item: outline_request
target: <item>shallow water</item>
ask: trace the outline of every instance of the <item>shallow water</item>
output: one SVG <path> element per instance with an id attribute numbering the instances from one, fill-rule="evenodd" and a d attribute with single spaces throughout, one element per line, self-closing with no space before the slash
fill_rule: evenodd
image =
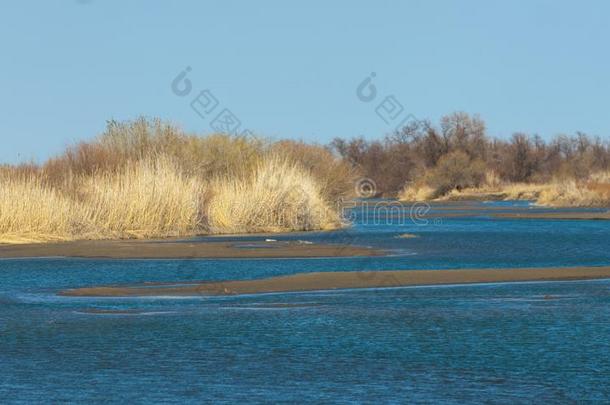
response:
<path id="1" fill-rule="evenodd" d="M 0 261 L 0 396 L 3 402 L 121 402 L 282 401 L 369 402 L 386 401 L 463 403 L 468 402 L 539 402 L 610 401 L 610 280 L 597 281 L 430 287 L 315 292 L 232 297 L 72 298 L 55 295 L 61 289 L 104 284 L 256 278 L 309 271 L 594 265 L 610 265 L 610 222 L 492 219 L 479 206 L 472 206 L 471 217 L 381 221 L 368 221 L 357 212 L 355 226 L 347 231 L 278 236 L 274 239 L 369 245 L 387 250 L 388 256 L 369 258 L 239 260 L 107 260 L 37 259 Z M 497 204 L 503 210 L 526 204 Z M 403 233 L 415 234 L 416 238 L 396 238 Z M 229 237 L 237 241 L 253 238 Z"/>

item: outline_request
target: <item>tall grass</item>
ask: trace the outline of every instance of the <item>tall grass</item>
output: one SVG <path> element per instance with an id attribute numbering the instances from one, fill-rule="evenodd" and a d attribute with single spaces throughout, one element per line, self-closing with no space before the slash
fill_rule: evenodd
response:
<path id="1" fill-rule="evenodd" d="M 423 183 L 403 189 L 398 198 L 406 201 L 425 200 L 530 200 L 540 205 L 559 207 L 610 207 L 610 174 L 606 172 L 593 173 L 588 179 L 580 180 L 569 178 L 557 178 L 544 182 L 520 183 L 498 182 L 495 176 L 488 175 L 485 182 L 478 187 L 472 187 L 459 190 L 455 189 L 439 196 L 435 194 L 434 189 Z"/>
<path id="2" fill-rule="evenodd" d="M 352 176 L 351 169 L 322 147 L 294 142 L 273 143 L 261 138 L 215 134 L 205 137 L 187 134 L 175 127 L 156 120 L 140 119 L 125 123 L 110 122 L 105 132 L 94 140 L 76 145 L 42 165 L 0 166 L 0 243 L 13 242 L 114 238 L 147 238 L 191 235 L 204 233 L 267 232 L 324 229 L 336 226 L 339 222 L 338 207 L 333 203 L 346 193 Z"/>
<path id="3" fill-rule="evenodd" d="M 65 196 L 48 186 L 44 185 L 40 178 L 34 177 L 12 179 L 0 178 L 0 242 L 9 243 L 37 242 L 66 240 L 70 240 L 76 237 L 89 237 L 94 236 L 94 228 L 88 215 L 88 210 L 81 204 Z"/>
<path id="4" fill-rule="evenodd" d="M 214 181 L 208 210 L 209 228 L 212 233 L 274 232 L 296 230 L 330 229 L 338 226 L 339 222 L 338 212 L 332 209 L 328 202 L 324 200 L 320 188 L 310 174 L 295 164 L 275 157 L 259 163 L 252 174 L 245 179 L 221 178 Z"/>
<path id="5" fill-rule="evenodd" d="M 354 183 L 358 176 L 355 169 L 347 162 L 335 156 L 327 148 L 314 144 L 307 144 L 303 142 L 284 140 L 275 143 L 271 145 L 269 154 L 273 156 L 279 156 L 288 161 L 297 163 L 302 168 L 306 170 L 313 178 L 320 189 L 320 193 L 327 197 L 330 200 L 334 201 L 347 197 L 354 192 Z"/>
<path id="6" fill-rule="evenodd" d="M 202 188 L 198 180 L 181 175 L 171 160 L 165 157 L 130 163 L 116 172 L 100 173 L 73 181 L 78 191 L 77 198 L 46 184 L 42 176 L 17 179 L 0 179 L 0 242 L 8 243 L 82 239 L 163 237 L 201 233 L 201 208 Z"/>
<path id="7" fill-rule="evenodd" d="M 176 163 L 166 156 L 161 156 L 128 163 L 116 173 L 100 173 L 84 179 L 81 192 L 84 203 L 91 211 L 91 219 L 102 234 L 108 237 L 132 238 L 180 236 L 201 232 L 201 202 L 203 190 L 202 186 L 196 178 L 185 175 L 180 172 Z"/>
<path id="8" fill-rule="evenodd" d="M 566 180 L 555 182 L 541 192 L 537 202 L 542 205 L 565 207 L 577 206 L 588 207 L 602 207 L 600 206 L 610 207 L 610 194 L 607 189 L 601 188 L 597 186 L 580 183 L 574 180 Z"/>
<path id="9" fill-rule="evenodd" d="M 402 201 L 414 202 L 421 201 L 425 201 L 434 199 L 435 189 L 427 185 L 426 183 L 421 182 L 419 183 L 406 185 L 398 194 L 398 199 Z"/>

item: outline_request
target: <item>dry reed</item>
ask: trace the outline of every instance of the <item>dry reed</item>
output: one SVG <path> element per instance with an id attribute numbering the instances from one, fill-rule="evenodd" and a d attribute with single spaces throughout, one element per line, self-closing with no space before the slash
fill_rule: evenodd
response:
<path id="1" fill-rule="evenodd" d="M 212 194 L 209 204 L 208 215 L 210 233 L 220 233 L 272 232 L 323 229 L 338 227 L 339 219 L 337 211 L 332 209 L 322 195 L 318 186 L 311 175 L 297 165 L 276 157 L 272 157 L 260 162 L 251 175 L 244 179 L 226 178 L 217 179 L 211 186 Z"/>
<path id="2" fill-rule="evenodd" d="M 93 235 L 93 226 L 89 220 L 86 208 L 82 205 L 66 197 L 55 190 L 43 184 L 40 178 L 34 177 L 27 178 L 7 179 L 0 179 L 0 243 L 18 243 L 69 240 L 79 236 L 84 237 Z"/>
<path id="3" fill-rule="evenodd" d="M 201 199 L 203 191 L 198 179 L 181 174 L 176 164 L 170 158 L 162 156 L 155 159 L 147 159 L 129 163 L 117 173 L 100 173 L 84 179 L 81 193 L 84 203 L 91 211 L 91 219 L 102 234 L 108 237 L 133 238 L 178 236 L 194 234 L 201 231 Z"/>

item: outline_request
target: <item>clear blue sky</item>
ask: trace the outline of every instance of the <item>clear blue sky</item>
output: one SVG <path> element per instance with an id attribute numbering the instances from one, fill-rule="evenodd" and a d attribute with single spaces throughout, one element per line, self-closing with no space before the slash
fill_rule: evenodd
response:
<path id="1" fill-rule="evenodd" d="M 188 104 L 201 90 L 210 89 L 222 107 L 230 108 L 247 129 L 276 138 L 285 137 L 326 142 L 336 136 L 380 137 L 390 129 L 375 113 L 375 103 L 364 103 L 356 97 L 356 86 L 373 71 L 379 96 L 394 95 L 408 112 L 420 118 L 438 119 L 441 115 L 458 110 L 482 115 L 491 133 L 505 138 L 515 131 L 529 131 L 548 137 L 556 133 L 580 130 L 605 137 L 610 135 L 608 104 L 610 68 L 609 31 L 610 2 L 604 1 L 339 1 L 118 1 L 98 0 L 3 1 L 0 11 L 1 72 L 0 79 L 0 161 L 42 160 L 78 140 L 91 138 L 104 129 L 106 119 L 129 119 L 142 115 L 160 117 L 197 132 L 210 132 L 210 120 L 200 118 Z M 191 66 L 192 95 L 180 98 L 171 91 L 171 81 L 186 67 Z"/>

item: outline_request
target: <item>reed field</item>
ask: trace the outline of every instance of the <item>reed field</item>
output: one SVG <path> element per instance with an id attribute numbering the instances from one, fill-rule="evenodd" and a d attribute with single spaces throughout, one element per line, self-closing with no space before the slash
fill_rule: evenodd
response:
<path id="1" fill-rule="evenodd" d="M 79 237 L 85 238 L 95 236 L 91 233 L 93 229 L 89 220 L 87 208 L 80 203 L 45 184 L 39 177 L 33 176 L 26 178 L 18 178 L 12 179 L 4 177 L 0 179 L 0 242 L 9 243 L 70 240 Z"/>
<path id="2" fill-rule="evenodd" d="M 321 229 L 330 229 L 338 227 L 340 220 L 337 210 L 333 210 L 323 197 L 322 186 L 309 174 L 293 163 L 275 156 L 260 162 L 251 175 L 247 179 L 221 178 L 211 183 L 212 194 L 209 203 L 209 225 L 211 233 L 279 232 L 285 230 L 298 230 L 303 231 Z"/>
<path id="3" fill-rule="evenodd" d="M 427 201 L 431 200 L 448 201 L 489 200 L 531 200 L 537 204 L 552 207 L 610 207 L 610 182 L 607 181 L 608 173 L 594 173 L 590 178 L 578 180 L 571 178 L 555 178 L 547 182 L 523 183 L 490 183 L 484 182 L 478 186 L 459 189 L 455 188 L 443 194 L 436 193 L 434 189 L 425 182 L 405 187 L 399 194 L 398 198 L 403 201 Z"/>
<path id="4" fill-rule="evenodd" d="M 218 134 L 202 137 L 184 133 L 175 127 L 156 121 L 140 119 L 129 123 L 109 122 L 106 132 L 93 141 L 70 147 L 62 154 L 41 165 L 0 166 L 0 243 L 15 243 L 61 241 L 82 239 L 159 238 L 214 233 L 269 232 L 327 229 L 339 226 L 339 208 L 336 202 L 351 189 L 352 169 L 321 147 L 286 141 L 279 145 L 261 138 L 248 138 Z M 323 172 L 311 163 L 324 157 L 326 165 L 338 170 Z"/>

